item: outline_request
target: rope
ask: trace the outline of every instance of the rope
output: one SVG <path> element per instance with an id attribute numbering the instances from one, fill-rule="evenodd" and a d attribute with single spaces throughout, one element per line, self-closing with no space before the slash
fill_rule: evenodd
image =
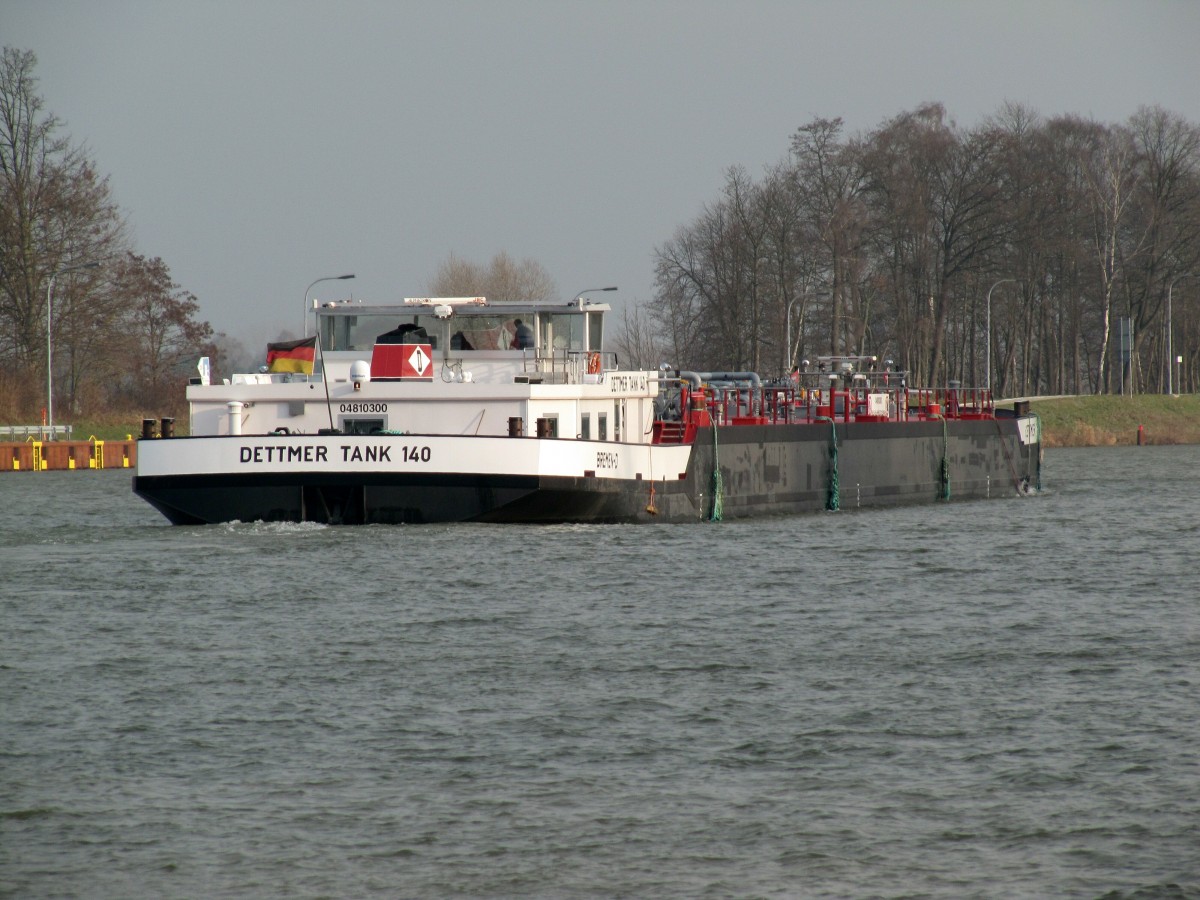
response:
<path id="1" fill-rule="evenodd" d="M 715 419 L 712 424 L 713 440 L 713 451 L 714 457 L 712 481 L 713 500 L 710 521 L 721 521 L 723 513 L 723 480 L 719 464 L 718 429 Z"/>
<path id="2" fill-rule="evenodd" d="M 653 469 L 653 453 L 648 456 L 649 462 L 649 496 L 645 510 L 649 515 L 656 516 L 658 513 L 655 503 L 655 492 Z"/>
<path id="3" fill-rule="evenodd" d="M 1043 433 L 1041 415 L 1035 412 L 1034 414 L 1037 424 L 1037 434 L 1038 452 L 1036 474 L 1036 490 L 1040 493 L 1042 489 L 1041 477 L 1042 471 L 1042 457 L 1043 453 L 1042 440 Z"/>
<path id="4" fill-rule="evenodd" d="M 831 438 L 830 457 L 831 465 L 829 483 L 829 492 L 826 507 L 827 511 L 838 511 L 840 507 L 840 494 L 838 468 L 838 452 L 836 430 L 836 421 L 830 417 L 818 416 L 815 421 L 828 421 L 831 425 Z"/>
<path id="5" fill-rule="evenodd" d="M 948 455 L 948 428 L 946 419 L 942 416 L 943 428 L 943 452 L 940 465 L 940 482 L 938 499 L 945 501 L 949 501 L 951 497 L 950 473 Z"/>

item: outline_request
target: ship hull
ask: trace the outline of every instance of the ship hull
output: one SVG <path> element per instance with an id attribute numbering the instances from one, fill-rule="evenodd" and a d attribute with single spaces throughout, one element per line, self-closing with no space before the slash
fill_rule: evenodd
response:
<path id="1" fill-rule="evenodd" d="M 256 520 L 345 524 L 388 524 L 468 521 L 530 523 L 583 522 L 611 523 L 727 519 L 956 500 L 1011 497 L 1039 487 L 1041 446 L 1034 417 L 975 420 L 749 425 L 698 429 L 691 445 L 643 445 L 550 439 L 429 435 L 380 436 L 228 436 L 140 441 L 134 490 L 177 525 Z"/>

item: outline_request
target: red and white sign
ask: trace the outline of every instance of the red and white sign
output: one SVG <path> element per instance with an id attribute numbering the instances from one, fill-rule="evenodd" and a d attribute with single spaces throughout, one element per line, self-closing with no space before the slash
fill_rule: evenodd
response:
<path id="1" fill-rule="evenodd" d="M 433 375 L 432 345 L 427 344 L 376 344 L 373 349 L 371 364 L 371 379 L 399 379 L 432 381 Z"/>
<path id="2" fill-rule="evenodd" d="M 432 379 L 432 363 L 431 344 L 421 344 L 411 346 L 411 352 L 406 354 L 402 364 L 401 377 L 409 378 Z"/>

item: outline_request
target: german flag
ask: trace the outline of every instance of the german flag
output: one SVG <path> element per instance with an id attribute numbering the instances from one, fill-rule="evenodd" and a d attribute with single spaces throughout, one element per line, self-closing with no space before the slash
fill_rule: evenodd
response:
<path id="1" fill-rule="evenodd" d="M 267 347 L 267 359 L 268 371 L 272 373 L 300 373 L 309 374 L 313 372 L 316 347 L 316 336 L 288 342 L 269 343 Z"/>

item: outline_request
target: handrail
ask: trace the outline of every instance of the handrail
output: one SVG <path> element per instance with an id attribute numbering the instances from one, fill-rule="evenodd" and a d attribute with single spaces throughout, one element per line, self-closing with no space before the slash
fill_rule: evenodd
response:
<path id="1" fill-rule="evenodd" d="M 762 386 L 718 384 L 706 384 L 703 389 L 688 383 L 683 386 L 682 419 L 688 424 L 810 424 L 830 420 L 843 422 L 930 421 L 995 418 L 995 405 L 989 390 L 977 388 L 968 389 L 958 388 L 916 389 L 897 386 L 884 389 L 865 387 L 807 389 L 790 385 L 770 384 Z M 706 416 L 695 417 L 702 409 Z"/>
<path id="2" fill-rule="evenodd" d="M 19 425 L 17 426 L 0 426 L 0 439 L 7 439 L 12 440 L 16 439 L 27 440 L 34 438 L 41 440 L 54 440 L 60 437 L 70 441 L 73 429 L 72 425 Z"/>

